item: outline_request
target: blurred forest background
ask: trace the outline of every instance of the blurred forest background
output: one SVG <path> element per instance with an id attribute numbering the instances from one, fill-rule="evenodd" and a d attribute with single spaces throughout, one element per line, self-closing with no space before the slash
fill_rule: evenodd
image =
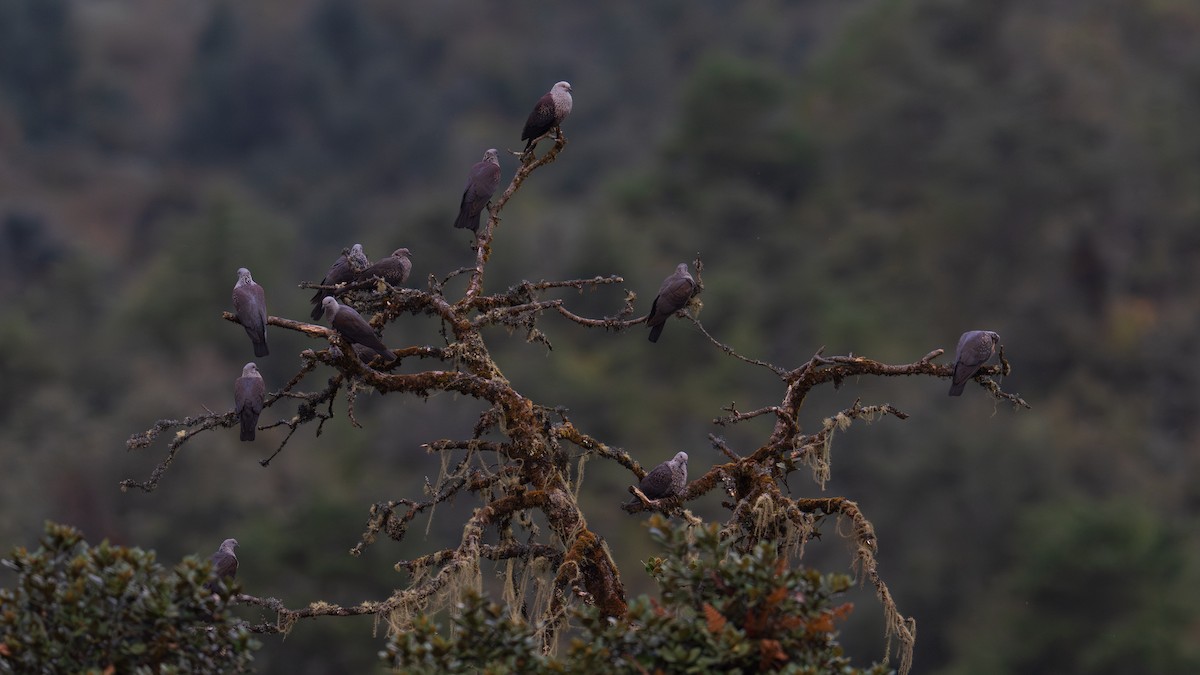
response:
<path id="1" fill-rule="evenodd" d="M 35 544 L 45 518 L 80 526 L 88 538 L 155 549 L 166 564 L 237 536 L 244 591 L 301 606 L 316 598 L 344 604 L 384 597 L 401 584 L 391 564 L 457 542 L 465 502 L 438 509 L 428 533 L 351 556 L 372 502 L 419 496 L 440 465 L 419 444 L 468 432 L 481 404 L 466 398 L 360 398 L 358 430 L 340 416 L 318 439 L 305 427 L 268 469 L 258 465 L 283 436 L 274 429 L 243 445 L 233 429 L 190 442 L 156 493 L 119 492 L 120 478 L 146 478 L 165 448 L 127 453 L 124 440 L 160 419 L 232 407 L 232 384 L 252 352 L 241 328 L 220 320 L 241 265 L 266 288 L 269 313 L 304 319 L 309 294 L 295 284 L 318 280 L 343 247 L 360 241 L 374 260 L 403 245 L 414 251 L 414 285 L 470 262 L 470 233 L 451 228 L 468 167 L 498 146 L 507 185 L 524 116 L 555 80 L 570 80 L 576 96 L 564 155 L 530 182 L 504 212 L 487 284 L 494 291 L 517 281 L 622 274 L 643 312 L 675 263 L 704 259 L 703 322 L 714 335 L 747 355 L 794 368 L 819 349 L 907 363 L 977 327 L 999 331 L 1015 372 L 1002 384 L 1035 406 L 1018 414 L 972 385 L 961 399 L 948 399 L 945 380 L 852 381 L 807 402 L 807 426 L 853 402 L 890 402 L 913 417 L 855 426 L 834 440 L 833 479 L 823 494 L 854 498 L 878 529 L 880 572 L 918 628 L 915 673 L 1195 673 L 1200 631 L 1200 359 L 1200 5 L 1192 0 L 880 0 L 588 3 L 347 0 L 0 0 L 0 460 L 0 548 Z M 638 329 L 614 336 L 548 317 L 541 322 L 554 351 L 497 330 L 492 352 L 518 390 L 544 404 L 567 406 L 576 425 L 652 466 L 686 449 L 694 476 L 721 460 L 705 439 L 714 430 L 746 452 L 769 434 L 769 420 L 723 431 L 710 423 L 731 400 L 745 410 L 777 402 L 783 390 L 774 376 L 720 355 L 687 322 L 673 321 L 656 346 Z M 262 673 L 367 672 L 383 640 L 367 618 L 302 621 L 286 641 L 268 635 L 256 660 Z M 590 462 L 580 499 L 594 528 L 609 539 L 631 594 L 651 587 L 639 561 L 656 552 L 640 522 L 616 508 L 633 478 L 619 467 Z M 863 665 L 882 656 L 880 607 L 864 589 L 842 638 Z M 273 329 L 270 357 L 257 360 L 271 390 L 299 368 L 298 351 L 325 345 Z M 849 546 L 831 522 L 807 559 L 824 570 L 844 570 Z M 390 347 L 438 342 L 437 325 L 417 316 L 384 332 Z M 600 317 L 621 307 L 620 289 L 565 295 L 572 310 Z M 715 493 L 690 506 L 703 517 L 725 517 Z M 819 497 L 821 489 L 798 473 L 790 490 Z M 265 411 L 264 424 L 294 412 L 284 404 Z"/>

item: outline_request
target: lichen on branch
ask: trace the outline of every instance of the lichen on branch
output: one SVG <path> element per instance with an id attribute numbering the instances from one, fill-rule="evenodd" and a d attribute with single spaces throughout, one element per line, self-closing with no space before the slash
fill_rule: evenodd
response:
<path id="1" fill-rule="evenodd" d="M 522 281 L 502 291 L 485 293 L 487 266 L 505 207 L 537 170 L 552 163 L 567 145 L 561 132 L 545 155 L 524 154 L 506 190 L 493 202 L 473 244 L 474 263 L 440 278 L 430 274 L 423 287 L 395 287 L 378 278 L 327 286 L 305 282 L 301 286 L 334 292 L 379 331 L 408 314 L 439 322 L 445 344 L 393 346 L 388 364 L 381 355 L 365 363 L 344 336 L 326 326 L 274 316 L 266 320 L 271 328 L 296 332 L 316 341 L 300 354 L 302 366 L 286 385 L 266 397 L 264 407 L 274 409 L 296 400 L 296 413 L 261 428 L 285 427 L 289 430 L 273 455 L 260 461 L 265 468 L 300 428 L 312 428 L 318 436 L 325 422 L 341 413 L 358 426 L 353 407 L 358 390 L 425 398 L 446 391 L 487 404 L 467 436 L 426 441 L 425 450 L 442 458 L 438 478 L 426 481 L 425 496 L 396 496 L 370 505 L 365 529 L 350 554 L 358 555 L 381 536 L 406 541 L 417 516 L 433 517 L 436 505 L 462 497 L 478 505 L 460 527 L 459 544 L 394 564 L 408 582 L 387 598 L 346 607 L 320 601 L 292 610 L 276 599 L 242 595 L 240 601 L 275 613 L 248 628 L 257 633 L 287 632 L 299 619 L 374 614 L 394 631 L 410 630 L 418 613 L 440 607 L 454 607 L 461 597 L 479 590 L 484 561 L 503 566 L 506 594 L 538 629 L 542 647 L 549 650 L 566 626 L 569 606 L 582 603 L 613 619 L 625 619 L 628 607 L 622 578 L 603 538 L 591 529 L 577 498 L 585 459 L 613 462 L 629 471 L 633 485 L 647 473 L 635 458 L 578 428 L 561 408 L 535 402 L 515 389 L 491 354 L 483 329 L 498 326 L 525 333 L 526 339 L 552 346 L 541 324 L 547 315 L 590 329 L 619 332 L 646 320 L 635 313 L 636 294 L 628 288 L 610 316 L 586 317 L 569 308 L 568 299 L 552 295 L 560 289 L 622 289 L 622 275 L 562 280 Z M 944 352 L 937 348 L 911 363 L 889 364 L 856 355 L 824 356 L 824 347 L 798 366 L 786 367 L 744 355 L 711 335 L 699 320 L 702 261 L 694 260 L 698 293 L 676 315 L 691 323 L 724 355 L 773 374 L 782 389 L 778 403 L 743 411 L 732 401 L 713 422 L 717 426 L 752 425 L 760 418 L 774 420 L 759 446 L 740 450 L 717 436 L 709 436 L 713 447 L 728 459 L 695 476 L 680 493 L 654 500 L 632 487 L 635 499 L 622 507 L 630 514 L 652 511 L 681 518 L 687 528 L 703 524 L 685 506 L 716 491 L 728 513 L 718 535 L 738 556 L 770 541 L 783 565 L 802 567 L 805 545 L 819 535 L 819 523 L 828 516 L 849 522 L 856 572 L 874 587 L 885 617 L 888 655 L 894 638 L 902 674 L 910 668 L 916 623 L 901 614 L 878 571 L 876 530 L 849 498 L 792 496 L 786 486 L 791 473 L 807 469 L 820 489 L 830 477 L 832 439 L 856 422 L 883 418 L 906 419 L 908 415 L 889 403 L 854 405 L 828 415 L 817 430 L 803 430 L 798 414 L 820 386 L 866 377 L 952 377 L 953 366 L 934 363 Z M 168 435 L 167 452 L 145 481 L 122 480 L 121 489 L 156 490 L 178 452 L 202 434 L 236 426 L 238 415 L 232 411 L 161 420 L 128 440 L 129 449 L 144 450 Z M 990 378 L 1012 371 L 1001 347 L 998 366 L 984 366 L 975 379 L 993 397 L 1022 408 L 1029 405 Z M 447 297 L 448 282 L 461 274 L 469 277 L 460 297 Z M 319 367 L 335 371 L 324 383 L 312 384 Z M 770 645 L 762 647 L 764 663 L 780 660 Z M 568 467 L 579 462 L 574 480 Z"/>

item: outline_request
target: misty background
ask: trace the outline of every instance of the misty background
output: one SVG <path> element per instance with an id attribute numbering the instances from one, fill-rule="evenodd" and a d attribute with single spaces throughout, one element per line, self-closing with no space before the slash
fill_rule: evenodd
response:
<path id="1" fill-rule="evenodd" d="M 613 315 L 631 289 L 642 313 L 677 262 L 704 260 L 701 322 L 741 354 L 796 368 L 819 350 L 908 363 L 974 329 L 997 330 L 1014 371 L 1001 385 L 1034 405 L 1018 413 L 972 384 L 960 400 L 946 397 L 946 380 L 849 381 L 810 396 L 801 420 L 808 430 L 852 402 L 891 403 L 912 417 L 855 425 L 833 440 L 833 481 L 823 490 L 801 473 L 789 481 L 791 494 L 855 499 L 878 531 L 880 572 L 918 629 L 914 673 L 1174 673 L 1196 668 L 1200 641 L 1200 443 L 1200 227 L 1200 4 L 1187 0 L 855 0 L 593 3 L 343 0 L 0 0 L 0 520 L 0 550 L 34 545 L 46 518 L 81 527 L 87 539 L 153 548 L 165 565 L 238 537 L 244 591 L 297 605 L 381 599 L 406 582 L 392 564 L 456 543 L 471 502 L 442 506 L 402 543 L 380 541 L 352 558 L 372 502 L 419 497 L 442 463 L 420 444 L 468 435 L 483 404 L 463 397 L 359 396 L 355 429 L 342 402 L 318 439 L 307 425 L 267 469 L 258 464 L 283 440 L 280 428 L 241 444 L 234 429 L 191 440 L 153 493 L 118 490 L 121 478 L 146 479 L 166 447 L 127 452 L 124 440 L 161 419 L 232 408 L 232 383 L 253 353 L 241 327 L 220 319 L 242 265 L 265 287 L 269 314 L 305 319 L 311 293 L 295 285 L 318 280 L 343 248 L 360 241 L 373 261 L 404 245 L 413 251 L 413 286 L 472 262 L 470 232 L 451 228 L 469 167 L 496 146 L 507 186 L 526 115 L 555 81 L 570 80 L 575 94 L 564 153 L 530 180 L 503 212 L 486 286 L 495 292 L 517 282 L 621 274 L 624 287 L 561 295 L 576 314 Z M 655 346 L 640 326 L 621 334 L 592 331 L 550 315 L 538 323 L 554 350 L 498 330 L 488 335 L 494 357 L 518 391 L 544 405 L 564 405 L 582 431 L 627 450 L 648 468 L 686 449 L 693 477 L 722 460 L 706 438 L 716 432 L 747 453 L 770 434 L 769 418 L 724 430 L 711 423 L 731 401 L 744 411 L 779 402 L 784 388 L 773 375 L 720 354 L 688 322 L 673 320 Z M 384 639 L 369 617 L 301 621 L 287 638 L 266 635 L 256 661 L 262 673 L 368 672 Z M 656 552 L 640 522 L 617 508 L 634 477 L 619 466 L 589 461 L 580 498 L 591 527 L 608 539 L 631 595 L 653 590 L 640 562 Z M 880 606 L 864 588 L 842 638 L 861 666 L 884 655 Z M 297 372 L 300 350 L 326 346 L 299 334 L 270 328 L 271 356 L 256 360 L 271 391 Z M 846 570 L 849 546 L 830 521 L 805 561 L 829 572 Z M 390 348 L 442 341 L 431 317 L 403 317 L 383 333 Z M 688 506 L 705 518 L 725 518 L 717 493 Z M 263 424 L 295 413 L 283 403 L 265 410 Z"/>

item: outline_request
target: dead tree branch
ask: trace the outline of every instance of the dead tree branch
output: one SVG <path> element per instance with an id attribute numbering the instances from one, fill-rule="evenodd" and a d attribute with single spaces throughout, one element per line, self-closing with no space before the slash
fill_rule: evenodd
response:
<path id="1" fill-rule="evenodd" d="M 625 283 L 616 275 L 558 281 L 523 281 L 499 293 L 484 294 L 486 268 L 505 207 L 536 170 L 555 161 L 568 142 L 559 131 L 550 150 L 540 157 L 526 152 L 504 193 L 490 204 L 486 222 L 474 236 L 474 263 L 440 278 L 430 273 L 424 289 L 395 287 L 380 279 L 367 279 L 331 286 L 305 282 L 299 286 L 335 292 L 379 330 L 406 314 L 430 316 L 439 323 L 445 345 L 396 347 L 392 363 L 375 357 L 365 364 L 342 335 L 325 326 L 273 316 L 266 320 L 270 326 L 327 342 L 330 348 L 303 349 L 301 369 L 282 388 L 266 397 L 265 408 L 296 400 L 296 413 L 261 428 L 287 427 L 287 433 L 263 467 L 280 453 L 300 427 L 316 421 L 315 436 L 332 417 L 340 394 L 350 423 L 359 425 L 353 409 L 359 390 L 424 398 L 444 391 L 487 402 L 468 438 L 445 438 L 425 443 L 426 451 L 442 456 L 441 475 L 425 481 L 425 499 L 383 499 L 370 506 L 365 529 L 350 553 L 357 556 L 381 535 L 403 542 L 416 518 L 457 497 L 468 496 L 479 504 L 462 525 L 459 544 L 395 563 L 396 570 L 409 576 L 408 584 L 385 599 L 345 607 L 319 601 L 291 610 L 278 599 L 239 595 L 237 601 L 274 612 L 275 617 L 247 627 L 257 633 L 287 633 L 297 620 L 325 616 L 376 615 L 393 630 L 404 630 L 427 605 L 448 606 L 463 589 L 479 585 L 481 560 L 493 561 L 537 575 L 548 597 L 532 620 L 542 622 L 547 648 L 564 623 L 569 602 L 594 604 L 607 617 L 621 617 L 627 612 L 624 585 L 603 539 L 589 528 L 576 496 L 584 462 L 594 456 L 624 466 L 637 483 L 647 472 L 628 452 L 610 446 L 579 429 L 562 409 L 538 405 L 515 390 L 491 355 L 481 330 L 492 325 L 524 330 L 527 340 L 551 344 L 536 322 L 548 313 L 585 327 L 620 332 L 647 319 L 635 316 L 636 294 L 628 290 L 616 315 L 593 319 L 568 310 L 566 298 L 552 297 L 559 289 L 596 290 Z M 798 415 L 815 387 L 863 377 L 952 377 L 953 366 L 933 363 L 944 352 L 936 348 L 912 363 L 889 364 L 854 355 L 824 356 L 824 348 L 791 370 L 741 353 L 712 336 L 699 320 L 702 262 L 695 259 L 696 293 L 680 315 L 693 323 L 717 350 L 738 361 L 771 371 L 784 388 L 779 402 L 742 412 L 732 401 L 712 423 L 727 427 L 769 416 L 775 420 L 768 438 L 756 448 L 737 453 L 724 439 L 710 434 L 709 443 L 726 458 L 689 482 L 679 494 L 652 501 L 635 486 L 628 488 L 634 499 L 621 507 L 632 514 L 653 510 L 699 522 L 684 506 L 718 489 L 729 515 L 720 535 L 742 550 L 766 539 L 800 559 L 821 518 L 831 515 L 849 522 L 858 578 L 870 581 L 884 610 L 889 645 L 896 638 L 902 674 L 910 669 L 916 623 L 901 614 L 877 570 L 875 529 L 854 502 L 842 497 L 810 498 L 785 495 L 789 475 L 807 466 L 820 487 L 829 479 L 832 438 L 855 422 L 887 417 L 903 420 L 909 416 L 890 404 L 863 405 L 860 400 L 824 419 L 819 429 L 804 432 Z M 160 421 L 128 440 L 128 449 L 144 449 L 172 432 L 165 455 L 145 481 L 123 480 L 120 487 L 152 491 L 184 445 L 204 432 L 237 425 L 233 411 Z M 975 379 L 996 399 L 1029 408 L 1020 396 L 1004 391 L 990 376 L 1007 376 L 1012 370 L 1001 346 L 998 365 L 983 368 Z M 468 276 L 461 298 L 447 299 L 445 287 L 462 274 Z M 324 384 L 302 389 L 320 365 L 335 371 Z M 435 362 L 415 372 L 401 372 L 401 367 L 428 360 Z M 578 459 L 575 483 L 570 479 L 570 459 Z M 236 323 L 237 317 L 225 311 L 223 319 Z"/>

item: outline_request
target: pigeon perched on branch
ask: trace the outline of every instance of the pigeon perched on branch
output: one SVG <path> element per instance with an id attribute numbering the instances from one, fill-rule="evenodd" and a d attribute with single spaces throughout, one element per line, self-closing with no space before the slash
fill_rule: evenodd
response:
<path id="1" fill-rule="evenodd" d="M 470 171 L 461 199 L 459 212 L 454 225 L 457 228 L 465 228 L 478 232 L 481 213 L 497 190 L 501 174 L 497 149 L 488 149 L 482 160 L 474 165 Z"/>
<path id="2" fill-rule="evenodd" d="M 658 465 L 643 477 L 639 485 L 640 490 L 649 500 L 656 500 L 681 494 L 687 483 L 687 453 L 680 451 L 673 458 Z M 641 503 L 636 497 L 626 505 L 635 505 Z"/>
<path id="3" fill-rule="evenodd" d="M 558 129 L 571 112 L 573 103 L 571 83 L 565 81 L 561 81 L 553 85 L 552 89 L 541 97 L 528 117 L 522 133 L 521 140 L 528 140 L 525 152 L 529 152 L 537 140 L 553 129 Z"/>
<path id="4" fill-rule="evenodd" d="M 648 339 L 652 342 L 657 342 L 663 330 L 667 319 L 686 306 L 696 289 L 695 281 L 690 274 L 686 263 L 680 263 L 673 274 L 669 276 L 664 280 L 654 301 L 646 321 L 647 325 L 652 328 Z"/>
<path id="5" fill-rule="evenodd" d="M 966 384 L 994 354 L 1000 338 L 996 332 L 976 330 L 963 333 L 957 345 L 952 383 L 949 392 L 949 396 L 960 396 L 963 392 Z"/>
<path id="6" fill-rule="evenodd" d="M 255 439 L 256 427 L 264 404 L 265 388 L 264 381 L 254 362 L 245 364 L 241 375 L 235 382 L 235 409 L 240 421 L 240 441 L 251 441 Z"/>
<path id="7" fill-rule="evenodd" d="M 378 261 L 364 269 L 356 278 L 361 279 L 370 279 L 376 277 L 381 278 L 392 286 L 402 286 L 409 278 L 412 266 L 409 249 L 401 248 L 396 250 L 389 256 Z"/>
<path id="8" fill-rule="evenodd" d="M 231 580 L 235 578 L 238 567 L 238 560 L 235 554 L 234 550 L 239 544 L 236 539 L 231 538 L 223 541 L 219 548 L 211 557 L 212 569 L 212 579 L 204 584 L 205 588 L 212 592 L 217 592 L 217 582 L 224 579 Z"/>
<path id="9" fill-rule="evenodd" d="M 253 280 L 250 271 L 246 268 L 238 268 L 238 279 L 231 294 L 236 316 L 252 342 L 256 358 L 269 355 L 269 351 L 265 336 L 267 316 L 263 288 Z"/>
<path id="10" fill-rule="evenodd" d="M 333 285 L 353 281 L 359 273 L 369 267 L 370 263 L 364 252 L 361 244 L 354 244 L 351 248 L 349 255 L 342 253 L 331 266 L 321 281 L 321 285 Z M 328 294 L 326 290 L 318 289 L 310 301 L 314 306 L 310 315 L 313 321 L 319 321 L 324 311 L 322 301 Z"/>
<path id="11" fill-rule="evenodd" d="M 333 329 L 343 336 L 351 344 L 359 344 L 370 348 L 384 358 L 385 362 L 390 362 L 396 358 L 376 334 L 368 322 L 353 308 L 339 303 L 332 297 L 327 297 L 322 301 L 326 319 L 330 322 Z"/>

